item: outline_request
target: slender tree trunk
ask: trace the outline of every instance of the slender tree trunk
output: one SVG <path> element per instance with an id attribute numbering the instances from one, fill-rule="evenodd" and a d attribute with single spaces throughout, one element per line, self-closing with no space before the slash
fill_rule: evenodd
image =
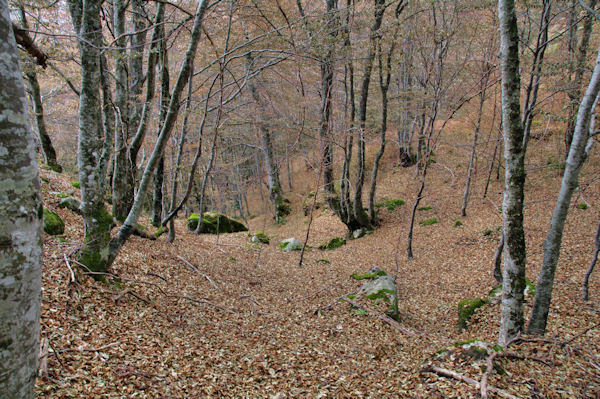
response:
<path id="1" fill-rule="evenodd" d="M 570 59 L 572 67 L 570 73 L 574 69 L 574 78 L 570 81 L 571 87 L 567 92 L 570 101 L 567 121 L 567 125 L 565 133 L 565 160 L 568 156 L 570 147 L 576 125 L 577 110 L 579 106 L 579 100 L 581 96 L 581 91 L 583 83 L 583 78 L 586 68 L 587 51 L 588 51 L 594 17 L 588 14 L 584 19 L 583 29 L 576 55 L 573 55 L 576 39 L 577 25 L 572 26 L 569 30 L 573 37 L 570 37 L 569 47 Z M 589 7 L 595 10 L 598 0 L 589 0 Z M 576 9 L 577 5 L 572 8 Z M 571 73 L 569 77 L 571 79 Z"/>
<path id="2" fill-rule="evenodd" d="M 480 102 L 479 106 L 478 117 L 475 127 L 472 144 L 470 157 L 468 166 L 462 205 L 461 208 L 461 216 L 465 217 L 470 193 L 470 189 L 472 174 L 474 166 L 474 161 L 476 153 L 477 143 L 478 138 L 481 124 L 481 120 L 483 112 L 483 108 L 485 101 L 485 88 L 487 85 L 487 79 L 483 78 L 481 84 Z M 488 72 L 487 70 L 483 72 L 488 76 Z"/>
<path id="3" fill-rule="evenodd" d="M 0 141 L 1 145 L 0 158 L 0 241 L 0 296 L 1 300 L 0 315 L 0 391 L 5 398 L 33 398 L 38 366 L 41 287 L 42 229 L 42 206 L 36 157 L 36 150 L 33 135 L 28 125 L 27 104 L 18 53 L 6 0 L 0 0 L 0 61 L 0 116 Z"/>
<path id="4" fill-rule="evenodd" d="M 593 127 L 592 116 L 600 89 L 600 50 L 599 50 L 593 74 L 578 111 L 575 130 L 569 152 L 561 186 L 547 235 L 543 245 L 544 249 L 544 256 L 542 266 L 538 278 L 533 307 L 529 322 L 528 332 L 535 334 L 544 334 L 551 302 L 554 277 L 560 253 L 563 232 L 573 192 L 578 184 L 578 178 L 580 170 L 588 156 L 588 139 L 592 144 L 594 139 L 590 137 L 590 126 Z"/>
<path id="5" fill-rule="evenodd" d="M 163 153 L 160 158 L 157 166 L 154 172 L 153 201 L 152 216 L 151 224 L 157 228 L 161 223 L 163 207 L 163 191 L 165 158 Z M 159 133 L 167 113 L 170 99 L 170 82 L 168 56 L 168 51 L 166 47 L 166 41 L 163 40 L 161 47 L 161 97 L 160 102 L 161 106 L 159 114 Z M 162 36 L 164 37 L 164 31 Z"/>
<path id="6" fill-rule="evenodd" d="M 518 45 L 519 40 L 514 0 L 499 0 L 500 52 L 500 59 L 502 79 L 502 115 L 504 134 L 505 182 L 503 208 L 504 260 L 501 311 L 501 324 L 499 334 L 499 344 L 504 345 L 522 331 L 524 326 L 523 305 L 525 282 L 525 270 L 526 252 L 523 225 L 523 208 L 525 175 L 524 160 L 525 153 L 523 140 L 524 136 L 523 124 L 521 120 L 519 60 Z"/>
<path id="7" fill-rule="evenodd" d="M 130 121 L 129 100 L 129 72 L 127 66 L 127 38 L 125 34 L 125 14 L 127 6 L 123 0 L 112 0 L 113 31 L 116 37 L 115 64 L 115 93 L 116 121 L 114 129 L 114 169 L 112 182 L 113 188 L 113 195 L 112 204 L 114 217 L 121 222 L 125 220 L 132 204 L 133 198 L 127 187 L 130 164 L 128 157 L 128 149 L 127 145 Z"/>
<path id="8" fill-rule="evenodd" d="M 369 193 L 369 214 L 370 222 L 373 226 L 377 224 L 375 208 L 375 196 L 378 170 L 380 161 L 384 154 L 386 142 L 387 121 L 388 113 L 388 91 L 391 78 L 391 59 L 394 51 L 397 34 L 397 29 L 394 34 L 394 38 L 386 58 L 386 65 L 382 60 L 382 53 L 381 44 L 379 44 L 379 55 L 378 59 L 379 71 L 379 83 L 382 101 L 381 127 L 380 136 L 381 137 L 379 149 L 375 156 L 371 176 L 371 181 Z"/>
<path id="9" fill-rule="evenodd" d="M 413 158 L 411 146 L 411 139 L 410 126 L 413 118 L 410 106 L 409 93 L 412 86 L 412 82 L 411 65 L 409 64 L 410 46 L 408 39 L 404 39 L 403 53 L 401 57 L 401 89 L 402 93 L 401 104 L 401 109 L 399 115 L 398 131 L 399 155 L 398 162 L 403 167 L 410 167 L 413 163 Z"/>
<path id="10" fill-rule="evenodd" d="M 374 0 L 374 10 L 375 18 L 370 33 L 370 39 L 369 50 L 366 58 L 360 95 L 358 116 L 359 120 L 359 125 L 357 141 L 357 174 L 354 194 L 353 213 L 354 218 L 360 225 L 360 227 L 370 227 L 370 221 L 368 216 L 363 207 L 362 200 L 362 193 L 364 181 L 365 169 L 365 139 L 364 134 L 366 127 L 366 117 L 369 89 L 373 64 L 376 53 L 376 46 L 383 17 L 385 10 L 385 0 Z"/>
<path id="11" fill-rule="evenodd" d="M 588 290 L 589 280 L 594 268 L 597 261 L 600 250 L 600 221 L 599 223 L 596 232 L 595 238 L 594 243 L 595 241 L 595 246 L 591 261 L 587 271 L 585 275 L 582 287 L 582 300 L 587 302 L 588 298 Z"/>

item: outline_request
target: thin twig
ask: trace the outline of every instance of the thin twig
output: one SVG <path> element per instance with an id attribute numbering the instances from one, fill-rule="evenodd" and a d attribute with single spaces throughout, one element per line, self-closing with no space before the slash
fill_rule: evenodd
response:
<path id="1" fill-rule="evenodd" d="M 219 288 L 213 280 L 207 275 L 200 272 L 198 268 L 182 257 L 181 256 L 177 256 L 178 259 L 188 266 L 197 273 L 203 277 L 207 280 L 217 289 L 219 289 Z"/>
<path id="2" fill-rule="evenodd" d="M 429 365 L 422 371 L 427 372 L 433 372 L 440 375 L 458 380 L 473 385 L 478 389 L 480 388 L 480 382 L 477 381 L 471 378 L 450 370 L 442 368 L 433 365 Z M 495 393 L 502 397 L 510 399 L 517 399 L 519 398 L 509 393 L 498 388 L 492 386 L 488 386 L 487 390 L 491 392 Z"/>
<path id="3" fill-rule="evenodd" d="M 397 321 L 382 313 L 378 311 L 372 309 L 368 307 L 350 299 L 344 296 L 340 298 L 342 300 L 356 307 L 364 310 L 368 313 L 376 316 L 380 320 L 388 324 L 392 327 L 400 331 L 405 334 L 412 336 L 418 336 L 427 335 L 424 333 L 416 333 L 400 325 Z"/>

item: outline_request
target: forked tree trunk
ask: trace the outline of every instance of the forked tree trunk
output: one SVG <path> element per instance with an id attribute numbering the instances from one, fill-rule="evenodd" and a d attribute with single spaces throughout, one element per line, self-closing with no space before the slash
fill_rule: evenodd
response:
<path id="1" fill-rule="evenodd" d="M 547 235 L 543 245 L 544 249 L 544 256 L 542 266 L 538 277 L 536 291 L 528 328 L 528 333 L 539 334 L 545 334 L 547 319 L 552 296 L 554 277 L 560 253 L 560 249 L 564 227 L 573 193 L 578 184 L 578 178 L 580 170 L 588 156 L 593 140 L 590 136 L 590 126 L 593 127 L 592 118 L 593 111 L 597 103 L 600 90 L 600 50 L 599 50 L 594 70 L 587 89 L 579 107 L 575 129 L 566 164 L 561 186 Z"/>
<path id="2" fill-rule="evenodd" d="M 501 322 L 499 334 L 499 344 L 504 345 L 522 331 L 524 326 L 523 305 L 525 282 L 525 268 L 526 252 L 523 225 L 523 208 L 525 175 L 524 160 L 524 131 L 521 119 L 519 59 L 518 46 L 519 40 L 514 0 L 499 0 L 500 56 L 502 83 L 502 116 L 504 132 L 505 186 L 503 204 L 503 232 L 505 241 L 504 253 L 503 283 L 501 309 Z"/>
<path id="3" fill-rule="evenodd" d="M 7 398 L 33 398 L 38 365 L 41 286 L 42 228 L 42 207 L 34 139 L 28 125 L 27 104 L 18 53 L 6 0 L 0 0 L 0 71 L 0 112 L 2 116 L 0 124 L 0 182 L 0 258 L 0 296 L 1 300 L 0 321 L 0 395 Z M 12 115 L 8 119 L 3 115 Z"/>

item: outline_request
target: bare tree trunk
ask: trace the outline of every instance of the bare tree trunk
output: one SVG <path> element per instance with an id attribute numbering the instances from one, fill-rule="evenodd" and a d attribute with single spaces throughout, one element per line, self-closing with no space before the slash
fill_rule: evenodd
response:
<path id="1" fill-rule="evenodd" d="M 521 120 L 519 60 L 518 45 L 519 40 L 514 0 L 499 0 L 500 54 L 502 81 L 502 110 L 504 134 L 505 182 L 503 206 L 503 232 L 505 240 L 502 299 L 501 306 L 501 324 L 499 334 L 499 344 L 504 345 L 522 331 L 524 326 L 523 305 L 525 282 L 525 269 L 526 251 L 523 224 L 523 208 L 525 175 L 524 160 L 524 128 Z"/>
<path id="2" fill-rule="evenodd" d="M 36 157 L 36 150 L 33 135 L 28 125 L 27 104 L 17 48 L 14 36 L 7 1 L 0 0 L 0 61 L 0 115 L 4 115 L 0 124 L 0 182 L 0 258 L 0 296 L 1 300 L 0 323 L 0 392 L 6 398 L 34 398 L 35 380 L 37 376 L 40 320 L 42 237 L 42 206 Z"/>
<path id="3" fill-rule="evenodd" d="M 583 283 L 582 288 L 582 300 L 587 302 L 588 298 L 588 290 L 589 280 L 594 268 L 597 261 L 600 250 L 600 222 L 599 222 L 596 233 L 595 238 L 595 247 L 590 264 L 586 272 Z"/>
<path id="4" fill-rule="evenodd" d="M 559 258 L 563 232 L 573 192 L 577 186 L 579 173 L 589 153 L 593 139 L 590 135 L 590 131 L 593 127 L 592 115 L 598 100 L 597 98 L 600 91 L 600 50 L 599 50 L 593 74 L 578 111 L 576 125 L 559 193 L 547 235 L 543 245 L 544 249 L 544 258 L 538 278 L 536 292 L 528 328 L 528 333 L 539 334 L 544 334 L 545 332 L 552 294 L 555 271 Z"/>
<path id="5" fill-rule="evenodd" d="M 167 113 L 170 99 L 170 82 L 168 56 L 168 50 L 164 39 L 161 45 L 161 91 L 159 119 L 159 133 Z M 157 228 L 161 223 L 163 207 L 163 191 L 165 158 L 163 154 L 160 158 L 157 166 L 154 172 L 153 201 L 152 216 L 151 224 Z M 164 31 L 162 36 L 164 37 Z"/>
<path id="6" fill-rule="evenodd" d="M 583 82 L 583 78 L 586 68 L 587 51 L 588 51 L 594 17 L 591 15 L 587 15 L 584 20 L 582 33 L 577 52 L 574 56 L 575 60 L 571 59 L 571 72 L 574 68 L 575 75 L 572 81 L 569 82 L 571 86 L 567 93 L 570 101 L 565 134 L 565 160 L 569 154 L 569 150 L 573 137 L 574 131 L 576 127 L 576 119 Z M 572 35 L 569 45 L 570 58 L 573 58 L 574 46 L 576 39 L 577 25 L 573 24 L 569 31 Z M 589 7 L 594 10 L 598 0 L 589 0 Z M 574 4 L 573 9 L 578 7 Z M 571 79 L 571 73 L 568 78 Z"/>
<path id="7" fill-rule="evenodd" d="M 129 74 L 127 66 L 127 38 L 125 34 L 125 14 L 127 6 L 123 0 L 112 0 L 113 31 L 116 37 L 115 64 L 115 93 L 116 121 L 114 129 L 114 169 L 112 182 L 113 186 L 113 197 L 112 201 L 114 217 L 121 222 L 125 220 L 130 209 L 133 199 L 131 193 L 123 186 L 127 184 L 130 164 L 128 157 L 128 149 L 127 145 L 130 119 L 129 104 Z"/>
<path id="8" fill-rule="evenodd" d="M 410 129 L 412 118 L 413 120 L 408 94 L 412 84 L 412 77 L 410 61 L 409 57 L 412 52 L 409 39 L 404 39 L 403 51 L 401 57 L 401 77 L 400 75 L 402 96 L 401 101 L 401 109 L 399 115 L 398 132 L 399 156 L 398 161 L 401 166 L 406 167 L 413 165 L 413 158 L 411 146 L 411 136 Z"/>
<path id="9" fill-rule="evenodd" d="M 393 36 L 393 40 L 386 58 L 386 62 L 384 66 L 381 51 L 382 53 L 381 43 L 379 43 L 378 61 L 379 71 L 379 83 L 382 101 L 381 128 L 380 134 L 381 138 L 379 149 L 375 156 L 371 176 L 371 181 L 369 193 L 369 214 L 370 222 L 373 226 L 377 224 L 375 208 L 375 196 L 378 170 L 380 161 L 384 154 L 386 142 L 387 121 L 388 113 L 388 91 L 391 78 L 391 59 L 394 51 L 397 35 L 397 28 Z"/>

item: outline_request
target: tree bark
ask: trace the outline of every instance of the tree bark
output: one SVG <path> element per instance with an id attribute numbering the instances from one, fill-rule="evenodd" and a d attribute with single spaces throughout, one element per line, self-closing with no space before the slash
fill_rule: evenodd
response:
<path id="1" fill-rule="evenodd" d="M 0 245 L 0 296 L 2 304 L 0 308 L 0 392 L 6 398 L 33 398 L 38 362 L 41 289 L 42 225 L 42 208 L 34 138 L 28 125 L 27 104 L 15 38 L 13 34 L 7 0 L 0 0 L 0 55 L 0 160 Z"/>
<path id="2" fill-rule="evenodd" d="M 590 136 L 590 129 L 593 111 L 596 105 L 598 94 L 600 90 L 600 50 L 599 50 L 594 70 L 587 89 L 579 107 L 575 129 L 566 164 L 561 186 L 547 235 L 543 245 L 544 249 L 544 256 L 542 266 L 538 278 L 533 307 L 529 322 L 528 332 L 534 334 L 545 334 L 548 313 L 550 306 L 555 272 L 559 257 L 564 228 L 573 192 L 578 184 L 578 178 L 580 170 L 588 156 L 588 139 L 594 140 Z"/>
<path id="3" fill-rule="evenodd" d="M 587 271 L 585 275 L 582 287 L 582 300 L 587 302 L 588 298 L 588 290 L 589 280 L 594 268 L 597 261 L 600 250 L 600 222 L 599 222 L 596 233 L 594 243 L 595 241 L 595 246 L 591 261 Z"/>
<path id="4" fill-rule="evenodd" d="M 501 310 L 501 324 L 499 334 L 499 344 L 504 345 L 522 331 L 524 326 L 523 305 L 525 282 L 526 251 L 523 224 L 523 209 L 525 176 L 524 159 L 524 131 L 521 119 L 519 59 L 518 46 L 519 40 L 514 0 L 499 0 L 500 52 L 500 58 L 502 81 L 502 115 L 504 135 L 505 181 L 503 205 L 504 262 Z"/>

